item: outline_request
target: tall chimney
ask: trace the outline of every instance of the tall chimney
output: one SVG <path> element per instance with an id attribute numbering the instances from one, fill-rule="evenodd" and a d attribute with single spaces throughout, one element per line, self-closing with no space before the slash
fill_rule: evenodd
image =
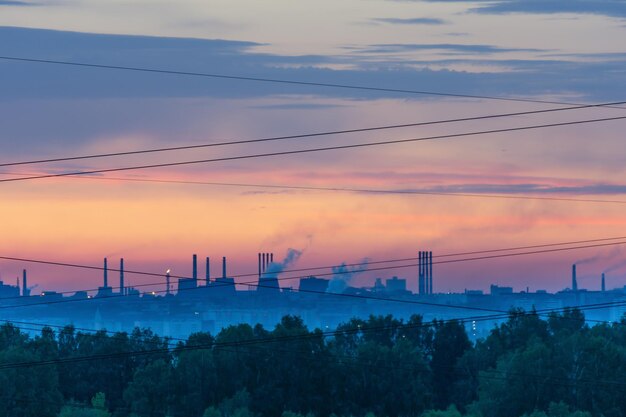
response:
<path id="1" fill-rule="evenodd" d="M 431 295 L 433 292 L 433 254 L 432 252 L 428 252 L 428 278 L 429 276 L 428 288 Z"/>
<path id="2" fill-rule="evenodd" d="M 576 264 L 573 264 L 572 267 L 572 290 L 574 291 L 578 291 L 577 281 L 576 272 Z"/>
<path id="3" fill-rule="evenodd" d="M 168 269 L 166 273 L 166 295 L 170 295 L 170 270 Z"/>
<path id="4" fill-rule="evenodd" d="M 260 253 L 258 253 L 258 276 L 259 280 L 260 280 L 262 272 L 262 254 Z"/>
<path id="5" fill-rule="evenodd" d="M 205 286 L 208 286 L 210 282 L 210 258 L 208 257 L 206 257 L 206 267 L 205 280 L 206 278 Z"/>
<path id="6" fill-rule="evenodd" d="M 108 287 L 108 272 L 107 259 L 105 256 L 104 261 L 103 273 L 104 273 L 103 277 L 103 281 L 104 287 Z"/>
<path id="7" fill-rule="evenodd" d="M 196 285 L 197 283 L 198 276 L 197 271 L 197 255 L 195 254 L 193 254 L 192 260 L 193 268 L 192 277 L 195 282 Z"/>
<path id="8" fill-rule="evenodd" d="M 426 262 L 427 276 L 427 280 L 428 294 L 432 294 L 432 285 L 431 272 L 430 257 L 430 253 L 428 250 L 426 253 Z"/>
<path id="9" fill-rule="evenodd" d="M 427 251 L 423 251 L 422 255 L 423 259 L 423 268 L 424 282 L 425 294 L 429 294 L 428 283 L 429 282 L 428 277 L 428 253 Z"/>
<path id="10" fill-rule="evenodd" d="M 605 292 L 606 288 L 605 287 L 605 273 L 602 273 L 601 280 L 601 291 L 604 292 Z"/>
<path id="11" fill-rule="evenodd" d="M 418 293 L 421 295 L 425 294 L 424 293 L 424 281 L 423 272 L 422 251 L 419 251 L 418 256 Z"/>
<path id="12" fill-rule="evenodd" d="M 27 285 L 27 273 L 26 269 L 23 269 L 22 282 L 22 296 L 28 296 L 30 295 L 29 292 Z"/>
<path id="13" fill-rule="evenodd" d="M 119 286 L 120 286 L 119 290 L 119 294 L 124 295 L 124 260 L 122 257 L 120 260 L 120 273 L 119 278 L 120 282 Z"/>
<path id="14" fill-rule="evenodd" d="M 223 257 L 222 266 L 222 277 L 225 278 L 227 277 L 226 266 L 226 257 Z"/>
<path id="15" fill-rule="evenodd" d="M 270 263 L 274 262 L 273 261 L 273 253 L 270 253 Z"/>

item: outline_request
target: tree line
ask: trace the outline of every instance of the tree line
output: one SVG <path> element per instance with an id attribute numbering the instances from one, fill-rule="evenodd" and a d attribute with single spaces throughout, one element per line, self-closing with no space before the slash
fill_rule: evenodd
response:
<path id="1" fill-rule="evenodd" d="M 317 329 L 309 330 L 298 316 L 286 316 L 272 329 L 244 324 L 224 328 L 218 334 L 194 333 L 185 341 L 174 342 L 145 329 L 135 329 L 132 333 L 82 332 L 68 326 L 57 331 L 47 327 L 32 338 L 10 323 L 0 327 L 0 417 L 277 417 L 411 417 L 626 417 L 626 321 L 588 326 L 581 310 L 571 309 L 542 318 L 534 312 L 511 310 L 508 320 L 495 326 L 487 337 L 471 343 L 463 323 L 456 321 L 436 321 L 425 323 L 419 314 L 403 321 L 390 316 L 372 316 L 367 319 L 353 319 L 339 326 L 331 338 Z"/>

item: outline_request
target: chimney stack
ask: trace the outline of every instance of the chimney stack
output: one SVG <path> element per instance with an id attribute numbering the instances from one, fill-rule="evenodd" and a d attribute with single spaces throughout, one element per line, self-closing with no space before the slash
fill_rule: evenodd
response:
<path id="1" fill-rule="evenodd" d="M 270 258 L 270 263 L 273 263 L 273 253 L 271 253 L 269 254 Z"/>
<path id="2" fill-rule="evenodd" d="M 205 286 L 208 286 L 210 282 L 210 258 L 208 257 L 206 257 L 206 273 L 205 277 L 206 279 Z"/>
<path id="3" fill-rule="evenodd" d="M 120 260 L 120 273 L 119 278 L 120 282 L 119 287 L 120 285 L 119 291 L 120 295 L 124 295 L 124 260 L 122 257 Z"/>
<path id="4" fill-rule="evenodd" d="M 170 270 L 168 269 L 166 273 L 166 295 L 170 296 Z"/>
<path id="5" fill-rule="evenodd" d="M 423 269 L 422 256 L 422 251 L 418 251 L 418 293 L 421 295 L 425 294 L 424 293 L 424 281 L 423 272 L 422 267 Z"/>
<path id="6" fill-rule="evenodd" d="M 103 283 L 105 288 L 108 287 L 108 272 L 107 259 L 105 256 L 104 260 L 103 275 Z"/>
<path id="7" fill-rule="evenodd" d="M 262 254 L 260 253 L 258 253 L 258 276 L 259 280 L 261 278 L 262 270 Z"/>
<path id="8" fill-rule="evenodd" d="M 601 291 L 604 292 L 605 292 L 606 288 L 605 287 L 605 273 L 602 273 L 601 280 Z"/>
<path id="9" fill-rule="evenodd" d="M 27 273 L 26 269 L 23 269 L 22 282 L 22 296 L 29 296 L 30 294 L 30 290 L 28 289 L 27 282 Z"/>
<path id="10" fill-rule="evenodd" d="M 198 277 L 197 272 L 197 255 L 195 254 L 193 254 L 192 261 L 193 266 L 192 277 L 195 282 L 196 286 Z"/>
<path id="11" fill-rule="evenodd" d="M 227 277 L 226 266 L 226 257 L 223 257 L 222 264 L 222 277 L 225 278 Z"/>
<path id="12" fill-rule="evenodd" d="M 578 291 L 577 279 L 576 274 L 576 264 L 573 264 L 572 267 L 572 290 L 574 291 Z"/>
<path id="13" fill-rule="evenodd" d="M 429 262 L 428 260 L 429 268 L 429 293 L 432 294 L 433 294 L 433 276 L 432 257 L 432 251 L 430 251 L 428 257 L 429 255 Z"/>

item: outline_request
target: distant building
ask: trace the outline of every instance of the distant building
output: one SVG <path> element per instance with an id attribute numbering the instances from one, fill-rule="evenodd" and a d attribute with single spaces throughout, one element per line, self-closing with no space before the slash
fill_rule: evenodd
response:
<path id="1" fill-rule="evenodd" d="M 19 297 L 20 295 L 20 290 L 18 286 L 13 286 L 5 284 L 4 283 L 3 281 L 0 281 L 0 298 L 8 298 Z"/>
<path id="2" fill-rule="evenodd" d="M 326 293 L 330 280 L 326 279 L 317 278 L 312 276 L 310 277 L 300 279 L 299 290 L 306 292 Z"/>
<path id="3" fill-rule="evenodd" d="M 390 279 L 386 279 L 386 290 L 389 292 L 393 292 L 397 293 L 402 292 L 406 292 L 407 290 L 407 286 L 406 279 L 400 279 L 396 276 L 395 276 Z"/>
<path id="4" fill-rule="evenodd" d="M 496 295 L 500 295 L 513 294 L 513 288 L 511 287 L 504 287 L 492 284 L 490 287 L 490 294 L 496 296 Z"/>

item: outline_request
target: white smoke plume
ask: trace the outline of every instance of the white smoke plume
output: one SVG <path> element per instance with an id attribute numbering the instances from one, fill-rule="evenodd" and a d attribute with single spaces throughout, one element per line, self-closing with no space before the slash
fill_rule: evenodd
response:
<path id="1" fill-rule="evenodd" d="M 351 267 L 348 267 L 345 262 L 338 266 L 332 268 L 333 275 L 328 286 L 327 292 L 332 293 L 343 293 L 353 278 L 360 273 L 366 271 L 370 260 L 369 258 L 363 258 L 359 264 Z"/>

